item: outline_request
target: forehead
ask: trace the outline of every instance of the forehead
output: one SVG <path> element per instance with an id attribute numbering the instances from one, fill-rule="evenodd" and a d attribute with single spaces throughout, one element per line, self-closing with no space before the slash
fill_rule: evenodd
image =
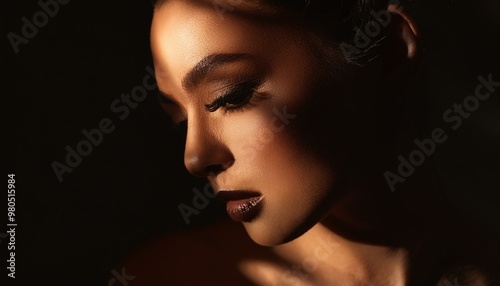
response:
<path id="1" fill-rule="evenodd" d="M 151 46 L 156 68 L 170 74 L 172 70 L 177 74 L 184 74 L 201 59 L 208 55 L 218 53 L 233 53 L 262 54 L 271 55 L 273 51 L 278 50 L 277 46 L 283 44 L 293 30 L 285 28 L 288 26 L 262 14 L 258 15 L 248 7 L 233 7 L 224 11 L 220 7 L 216 7 L 209 1 L 187 1 L 173 0 L 166 2 L 155 10 L 151 30 Z"/>

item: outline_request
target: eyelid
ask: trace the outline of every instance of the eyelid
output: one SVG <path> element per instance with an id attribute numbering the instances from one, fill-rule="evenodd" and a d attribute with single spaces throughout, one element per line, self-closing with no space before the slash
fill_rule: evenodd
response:
<path id="1" fill-rule="evenodd" d="M 174 125 L 174 127 L 178 127 L 182 126 L 184 122 L 187 122 L 187 117 L 181 108 L 177 101 L 174 100 L 165 94 L 158 90 L 157 95 L 157 99 L 159 100 L 160 104 L 164 110 L 165 113 L 170 117 L 171 121 Z"/>
<path id="2" fill-rule="evenodd" d="M 229 91 L 225 92 L 223 95 L 219 96 L 209 104 L 205 104 L 206 109 L 210 112 L 216 112 L 219 108 L 224 107 L 226 100 L 233 95 L 238 92 L 243 92 L 250 91 L 253 93 L 249 96 L 249 100 L 254 96 L 255 90 L 259 88 L 264 81 L 256 79 L 251 79 L 253 80 L 248 80 L 241 82 L 230 84 L 222 89 L 230 87 Z M 242 104 L 245 105 L 246 103 Z"/>
<path id="3" fill-rule="evenodd" d="M 178 105 L 178 102 L 177 102 L 170 97 L 166 94 L 160 91 L 158 91 L 156 95 L 157 95 L 157 99 L 158 99 L 160 103 L 165 104 L 173 104 Z"/>
<path id="4" fill-rule="evenodd" d="M 177 129 L 182 129 L 187 128 L 187 119 L 184 119 L 176 122 L 174 120 L 173 124 L 174 122 L 174 128 Z"/>

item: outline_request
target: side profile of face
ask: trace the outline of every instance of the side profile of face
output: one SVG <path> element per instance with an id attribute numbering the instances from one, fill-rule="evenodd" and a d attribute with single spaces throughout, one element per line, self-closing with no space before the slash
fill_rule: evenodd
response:
<path id="1" fill-rule="evenodd" d="M 252 13 L 245 14 L 247 8 L 235 6 L 233 11 L 226 11 L 223 15 L 208 1 L 187 1 L 171 0 L 156 8 L 151 29 L 151 44 L 159 90 L 166 98 L 162 106 L 176 123 L 187 120 L 187 134 L 185 148 L 185 165 L 192 174 L 208 178 L 216 191 L 248 191 L 262 196 L 258 210 L 251 220 L 242 222 L 250 237 L 261 245 L 275 245 L 294 239 L 316 223 L 328 210 L 342 172 L 342 162 L 346 161 L 341 149 L 348 136 L 354 142 L 362 142 L 358 134 L 370 138 L 370 129 L 364 121 L 365 132 L 352 127 L 360 119 L 346 111 L 339 111 L 346 106 L 335 106 L 335 86 L 323 88 L 322 64 L 306 39 L 305 32 L 287 21 Z M 367 110 L 364 117 L 371 117 Z"/>

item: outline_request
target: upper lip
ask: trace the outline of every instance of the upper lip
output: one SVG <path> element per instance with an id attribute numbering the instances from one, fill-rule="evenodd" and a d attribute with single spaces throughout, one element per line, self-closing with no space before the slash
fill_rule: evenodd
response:
<path id="1" fill-rule="evenodd" d="M 261 195 L 259 192 L 246 190 L 220 190 L 217 194 L 217 198 L 223 201 L 232 201 L 246 199 L 256 197 L 260 197 Z"/>

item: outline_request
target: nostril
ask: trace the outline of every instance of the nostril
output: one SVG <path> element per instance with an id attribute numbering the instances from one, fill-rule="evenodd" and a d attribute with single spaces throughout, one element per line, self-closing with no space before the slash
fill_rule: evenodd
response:
<path id="1" fill-rule="evenodd" d="M 214 176 L 222 172 L 224 169 L 222 165 L 210 165 L 205 168 L 205 172 L 207 175 L 208 176 Z"/>
<path id="2" fill-rule="evenodd" d="M 234 162 L 234 159 L 232 159 L 223 164 L 211 165 L 206 167 L 205 170 L 207 176 L 214 176 L 218 174 L 232 166 Z"/>
<path id="3" fill-rule="evenodd" d="M 225 170 L 232 166 L 234 163 L 234 159 L 230 160 L 221 167 Z"/>

